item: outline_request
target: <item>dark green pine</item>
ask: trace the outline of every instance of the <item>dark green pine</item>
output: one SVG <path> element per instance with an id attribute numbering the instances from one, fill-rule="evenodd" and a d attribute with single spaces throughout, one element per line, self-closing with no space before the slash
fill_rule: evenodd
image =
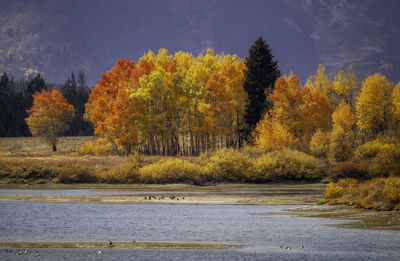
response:
<path id="1" fill-rule="evenodd" d="M 249 56 L 245 58 L 246 72 L 245 70 L 244 88 L 248 95 L 249 103 L 246 109 L 245 120 L 247 126 L 244 132 L 246 140 L 249 141 L 251 133 L 264 114 L 272 108 L 273 104 L 269 97 L 273 90 L 276 79 L 281 76 L 278 67 L 278 62 L 274 59 L 269 46 L 260 36 L 254 43 L 249 50 Z"/>

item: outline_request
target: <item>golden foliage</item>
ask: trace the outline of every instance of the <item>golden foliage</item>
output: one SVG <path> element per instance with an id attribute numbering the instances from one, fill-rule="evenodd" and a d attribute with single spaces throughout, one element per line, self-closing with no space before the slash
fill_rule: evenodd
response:
<path id="1" fill-rule="evenodd" d="M 312 137 L 309 145 L 310 151 L 314 156 L 319 157 L 326 157 L 329 149 L 329 144 L 330 140 L 328 135 L 320 129 L 317 129 L 317 130 Z"/>
<path id="2" fill-rule="evenodd" d="M 325 95 L 321 93 L 319 89 L 310 90 L 308 87 L 302 87 L 298 78 L 294 75 L 277 79 L 275 88 L 270 97 L 274 104 L 273 108 L 270 113 L 270 116 L 266 115 L 263 120 L 258 125 L 256 129 L 257 136 L 256 138 L 258 145 L 272 148 L 281 146 L 303 148 L 308 147 L 308 143 L 312 136 L 314 131 L 318 128 L 325 130 L 330 129 L 330 116 L 331 108 Z"/>
<path id="3" fill-rule="evenodd" d="M 102 138 L 98 138 L 95 142 L 91 141 L 88 141 L 82 144 L 78 151 L 79 155 L 94 155 L 98 156 L 103 155 L 108 155 L 112 153 L 112 144 L 109 143 L 106 139 Z"/>
<path id="4" fill-rule="evenodd" d="M 367 181 L 359 182 L 355 179 L 342 179 L 335 183 L 329 183 L 326 188 L 324 194 L 323 202 L 327 202 L 333 204 L 350 204 L 365 208 L 371 208 L 379 210 L 400 210 L 400 177 L 390 177 L 388 178 L 377 178 Z"/>
<path id="5" fill-rule="evenodd" d="M 289 148 L 296 144 L 296 139 L 293 134 L 288 131 L 285 126 L 276 120 L 273 120 L 267 116 L 269 115 L 267 113 L 264 118 L 256 127 L 255 133 L 256 137 L 256 143 L 259 147 L 264 148 L 272 148 L 287 147 Z"/>
<path id="6" fill-rule="evenodd" d="M 354 131 L 355 117 L 351 110 L 350 106 L 343 100 L 338 106 L 332 115 L 333 124 L 333 128 L 330 134 L 329 155 L 330 158 L 335 161 L 345 161 L 351 159 L 353 153 L 354 135 Z"/>
<path id="7" fill-rule="evenodd" d="M 141 182 L 148 183 L 174 183 L 183 182 L 196 184 L 200 184 L 204 183 L 203 179 L 204 179 L 201 166 L 195 163 L 179 159 L 171 159 L 169 160 L 164 160 L 145 166 L 139 170 L 139 177 Z"/>
<path id="8" fill-rule="evenodd" d="M 318 160 L 312 156 L 299 151 L 287 149 L 283 149 L 277 150 L 265 154 L 254 160 L 254 170 L 250 171 L 249 178 L 250 181 L 265 181 L 300 180 L 316 180 L 322 177 L 322 169 L 318 164 Z"/>
<path id="9" fill-rule="evenodd" d="M 340 68 L 336 73 L 334 76 L 333 87 L 334 91 L 341 97 L 341 99 L 345 101 L 352 106 L 354 105 L 354 93 L 358 87 L 357 84 L 357 78 L 353 69 L 352 65 L 350 65 L 346 68 Z"/>
<path id="10" fill-rule="evenodd" d="M 357 125 L 362 135 L 368 140 L 373 140 L 379 133 L 384 134 L 390 125 L 391 119 L 392 121 L 391 96 L 393 87 L 393 83 L 389 83 L 386 78 L 386 77 L 380 74 L 375 74 L 368 77 L 363 81 L 360 95 L 358 96 L 356 105 L 357 117 Z"/>
<path id="11" fill-rule="evenodd" d="M 386 137 L 380 137 L 377 139 L 366 143 L 358 147 L 354 154 L 362 159 L 368 160 L 368 172 L 370 177 L 375 177 L 400 176 L 400 150 L 398 142 L 394 139 Z"/>
<path id="12" fill-rule="evenodd" d="M 252 163 L 248 155 L 246 155 L 234 149 L 230 148 L 231 149 L 222 149 L 217 151 L 209 158 L 207 163 L 205 167 L 207 169 L 205 170 L 211 177 L 214 182 L 228 181 L 237 182 L 244 181 L 250 170 L 252 166 Z"/>
<path id="13" fill-rule="evenodd" d="M 325 95 L 328 99 L 333 107 L 336 107 L 340 100 L 335 90 L 333 82 L 329 79 L 325 71 L 325 67 L 321 64 L 320 63 L 314 75 L 311 75 L 307 80 L 305 86 L 310 89 L 313 90 L 317 90 Z"/>

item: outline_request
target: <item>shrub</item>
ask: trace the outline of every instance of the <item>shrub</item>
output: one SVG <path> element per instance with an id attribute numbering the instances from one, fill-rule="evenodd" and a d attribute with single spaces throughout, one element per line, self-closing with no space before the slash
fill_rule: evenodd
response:
<path id="1" fill-rule="evenodd" d="M 204 181 L 204 179 L 201 166 L 195 163 L 190 162 L 179 159 L 171 159 L 167 160 L 163 160 L 143 167 L 139 170 L 139 181 L 146 183 L 173 183 L 184 182 L 196 184 L 202 184 Z"/>
<path id="2" fill-rule="evenodd" d="M 355 152 L 355 155 L 362 159 L 365 159 L 369 161 L 368 173 L 370 177 L 379 177 L 396 176 L 400 176 L 400 150 L 399 145 L 391 142 L 393 141 L 387 138 L 382 137 L 373 141 L 365 143 L 357 148 Z"/>
<path id="3" fill-rule="evenodd" d="M 366 208 L 371 208 L 379 210 L 400 210 L 400 178 L 396 177 L 391 177 L 387 178 L 376 178 L 368 181 L 358 182 L 354 179 L 342 179 L 335 183 L 328 184 L 325 190 L 324 195 L 323 202 L 334 204 L 354 204 L 359 207 Z"/>
<path id="4" fill-rule="evenodd" d="M 112 153 L 112 144 L 108 143 L 104 138 L 99 138 L 95 141 L 97 142 L 89 141 L 85 142 L 80 148 L 79 150 L 79 154 L 82 155 L 88 155 L 86 154 L 99 156 L 102 155 L 108 155 Z"/>
<path id="5" fill-rule="evenodd" d="M 335 182 L 343 178 L 349 178 L 364 179 L 368 176 L 368 171 L 366 167 L 364 166 L 363 162 L 359 162 L 352 160 L 354 161 L 347 161 L 334 165 L 329 168 L 327 172 L 328 176 L 327 178 L 329 181 L 333 181 Z"/>
<path id="6" fill-rule="evenodd" d="M 60 183 L 93 183 L 97 181 L 97 180 L 96 176 L 91 174 L 88 168 L 86 168 L 78 164 L 76 164 L 68 168 L 58 168 L 57 171 L 58 175 L 57 176 L 53 181 L 53 182 Z"/>
<path id="7" fill-rule="evenodd" d="M 287 149 L 281 149 L 266 154 L 258 158 L 255 162 L 254 174 L 250 176 L 256 181 L 260 181 L 273 180 L 277 181 L 286 180 L 315 180 L 321 178 L 323 173 L 322 169 L 318 164 L 318 160 L 312 156 L 299 151 Z"/>
<path id="8" fill-rule="evenodd" d="M 235 182 L 244 181 L 248 175 L 248 173 L 252 167 L 252 162 L 249 157 L 249 156 L 234 149 L 230 148 L 231 149 L 223 149 L 216 151 L 214 155 L 209 158 L 205 168 L 206 174 L 207 172 L 214 182 L 228 181 Z"/>
<path id="9" fill-rule="evenodd" d="M 329 183 L 325 189 L 324 194 L 324 199 L 335 199 L 344 197 L 348 192 L 352 190 L 357 183 L 357 179 L 348 178 L 344 178 L 346 179 L 341 179 L 336 183 L 332 183 L 334 182 Z"/>
<path id="10" fill-rule="evenodd" d="M 127 161 L 120 168 L 116 170 L 109 170 L 101 172 L 98 176 L 98 178 L 100 182 L 109 183 L 134 183 L 139 182 L 139 170 L 143 163 L 143 158 L 137 154 L 134 155 L 129 157 Z"/>

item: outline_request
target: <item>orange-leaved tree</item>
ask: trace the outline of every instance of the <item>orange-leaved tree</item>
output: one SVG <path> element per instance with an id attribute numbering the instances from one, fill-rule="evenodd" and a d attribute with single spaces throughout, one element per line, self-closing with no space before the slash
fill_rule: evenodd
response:
<path id="1" fill-rule="evenodd" d="M 120 59 L 111 70 L 101 76 L 101 78 L 93 89 L 86 105 L 86 117 L 90 119 L 95 128 L 95 134 L 106 138 L 108 142 L 121 148 L 128 153 L 136 146 L 138 138 L 137 129 L 135 123 L 137 115 L 135 107 L 127 96 L 126 90 L 132 86 L 138 88 L 140 73 L 146 73 L 152 66 L 147 66 L 139 71 L 134 61 L 129 61 L 125 59 Z"/>
<path id="2" fill-rule="evenodd" d="M 42 89 L 42 92 L 33 94 L 33 106 L 27 111 L 30 116 L 25 119 L 33 136 L 37 136 L 41 137 L 52 146 L 53 151 L 57 150 L 58 137 L 66 130 L 69 128 L 68 123 L 73 119 L 75 111 L 73 105 L 68 104 L 67 100 L 62 96 L 61 92 L 54 88 L 50 93 Z"/>
<path id="3" fill-rule="evenodd" d="M 270 115 L 266 115 L 264 119 L 256 129 L 258 137 L 258 142 L 260 146 L 274 147 L 278 146 L 295 147 L 305 149 L 314 132 L 319 128 L 327 131 L 330 127 L 330 115 L 331 107 L 327 98 L 319 89 L 312 89 L 300 86 L 300 80 L 293 74 L 286 77 L 282 77 L 276 80 L 274 92 L 269 96 L 273 102 L 274 106 L 270 112 Z M 280 129 L 279 133 L 273 129 Z"/>

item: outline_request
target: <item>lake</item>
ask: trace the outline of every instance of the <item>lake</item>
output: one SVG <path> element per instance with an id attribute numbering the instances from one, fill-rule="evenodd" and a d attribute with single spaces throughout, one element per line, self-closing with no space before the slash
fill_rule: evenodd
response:
<path id="1" fill-rule="evenodd" d="M 42 203 L 15 201 L 2 201 L 0 205 L 0 241 L 105 241 L 109 239 L 115 241 L 133 241 L 193 242 L 238 244 L 244 247 L 238 250 L 105 250 L 99 255 L 96 249 L 39 249 L 41 260 L 127 260 L 132 259 L 149 260 L 320 260 L 400 260 L 400 231 L 357 229 L 342 228 L 334 225 L 346 222 L 342 221 L 318 218 L 309 218 L 280 214 L 286 209 L 302 206 L 299 205 L 186 204 L 104 204 L 82 203 Z M 0 250 L 0 260 L 32 260 L 33 252 L 19 256 Z M 42 193 L 68 193 L 81 195 L 84 191 L 77 190 L 74 192 L 58 191 L 42 191 Z M 282 245 L 292 249 L 281 249 Z"/>

